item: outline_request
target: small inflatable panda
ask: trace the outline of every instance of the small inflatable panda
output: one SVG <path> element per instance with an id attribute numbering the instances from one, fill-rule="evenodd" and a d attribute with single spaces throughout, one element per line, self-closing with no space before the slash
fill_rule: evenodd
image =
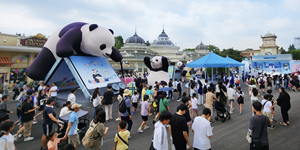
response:
<path id="1" fill-rule="evenodd" d="M 168 82 L 169 80 L 168 68 L 169 66 L 168 59 L 166 57 L 162 56 L 156 56 L 151 59 L 149 57 L 145 57 L 144 60 L 145 65 L 150 69 L 150 72 L 147 78 L 148 84 L 148 85 L 155 86 L 155 81 L 163 81 Z"/>
<path id="2" fill-rule="evenodd" d="M 100 74 L 99 73 L 96 69 L 92 69 L 92 74 L 93 78 L 96 83 L 100 83 L 100 79 L 102 79 L 102 81 L 104 81 L 102 75 Z"/>
<path id="3" fill-rule="evenodd" d="M 122 60 L 122 56 L 119 52 L 114 46 L 115 44 L 114 33 L 111 29 L 107 29 L 103 27 L 99 26 L 95 24 L 91 24 L 80 22 L 76 22 L 67 25 L 56 31 L 52 34 L 45 44 L 41 51 L 31 65 L 26 69 L 26 73 L 31 79 L 38 80 L 43 80 L 46 76 L 52 67 L 58 57 L 68 57 L 73 55 L 88 56 L 110 57 L 113 61 L 118 62 Z"/>

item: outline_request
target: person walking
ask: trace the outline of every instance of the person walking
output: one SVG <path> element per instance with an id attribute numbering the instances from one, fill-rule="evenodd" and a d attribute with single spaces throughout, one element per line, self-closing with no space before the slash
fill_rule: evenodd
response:
<path id="1" fill-rule="evenodd" d="M 223 83 L 221 82 L 223 81 L 218 81 L 216 85 L 216 90 L 215 88 L 216 94 L 216 96 L 219 100 L 220 94 L 220 87 L 219 89 L 220 82 Z"/>
<path id="2" fill-rule="evenodd" d="M 226 93 L 227 95 L 227 89 L 222 83 L 222 82 L 219 83 L 220 95 L 220 102 L 222 102 L 225 107 L 227 103 L 227 98 Z M 213 111 L 212 114 L 213 116 Z"/>
<path id="3" fill-rule="evenodd" d="M 142 118 L 143 122 L 142 123 L 138 130 L 138 132 L 142 133 L 143 132 L 142 127 L 144 127 L 144 130 L 149 129 L 149 126 L 146 125 L 146 123 L 148 119 L 148 111 L 150 110 L 149 108 L 148 99 L 149 101 L 149 97 L 150 96 L 146 95 L 145 94 L 143 102 L 141 102 L 141 110 L 140 114 Z"/>
<path id="4" fill-rule="evenodd" d="M 235 102 L 235 89 L 234 91 L 233 86 L 231 83 L 228 89 L 227 88 L 228 97 L 230 108 L 230 113 L 232 114 L 234 109 L 233 106 L 234 100 Z"/>
<path id="5" fill-rule="evenodd" d="M 12 98 L 14 100 L 16 100 L 16 98 L 20 93 L 20 88 L 21 84 L 20 86 L 20 81 L 18 81 L 17 80 L 16 85 L 13 90 L 14 92 L 14 94 Z"/>
<path id="6" fill-rule="evenodd" d="M 76 104 L 76 99 L 75 92 L 76 94 L 76 89 L 71 89 L 71 93 L 68 95 L 67 100 L 68 101 L 72 102 L 71 103 L 72 106 L 75 102 Z"/>
<path id="7" fill-rule="evenodd" d="M 280 122 L 281 125 L 286 126 L 290 124 L 288 111 L 290 110 L 291 106 L 290 100 L 290 96 L 285 90 L 282 86 L 281 88 L 280 86 L 279 91 L 280 94 L 276 102 L 273 103 L 276 104 L 280 106 L 281 108 L 281 112 L 283 120 L 283 122 Z"/>
<path id="8" fill-rule="evenodd" d="M 24 140 L 25 141 L 29 141 L 34 139 L 34 137 L 30 137 L 31 134 L 32 122 L 35 110 L 40 108 L 37 106 L 38 107 L 33 107 L 33 105 L 29 102 L 33 99 L 32 98 L 30 95 L 26 95 L 20 107 L 21 113 L 21 122 L 23 123 L 23 127 L 20 129 L 19 130 L 16 135 L 14 135 L 15 140 L 19 139 L 18 138 L 18 135 L 23 132 Z"/>
<path id="9" fill-rule="evenodd" d="M 202 115 L 195 118 L 192 127 L 192 132 L 194 133 L 194 137 L 193 144 L 194 150 L 210 150 L 211 148 L 211 146 L 210 139 L 213 134 L 212 132 L 213 130 L 209 121 L 207 120 L 211 117 L 211 113 L 210 109 L 204 107 Z"/>
<path id="10" fill-rule="evenodd" d="M 126 122 L 124 121 L 120 121 L 118 127 L 118 131 L 119 131 L 115 136 L 114 140 L 115 144 L 113 148 L 113 150 L 127 150 L 129 146 L 128 141 L 130 136 L 130 132 L 126 130 Z"/>
<path id="11" fill-rule="evenodd" d="M 251 100 L 251 104 L 255 103 L 253 102 L 258 102 L 259 100 L 259 94 L 257 89 L 252 87 L 252 89 L 249 93 L 250 99 Z M 252 115 L 254 115 L 253 112 L 254 112 L 252 109 Z"/>
<path id="12" fill-rule="evenodd" d="M 178 97 L 178 100 L 176 101 L 181 101 L 181 94 L 183 89 L 182 86 L 182 80 L 178 80 L 180 81 L 177 83 Z"/>
<path id="13" fill-rule="evenodd" d="M 191 102 L 192 100 L 192 108 L 191 106 L 192 112 L 191 117 L 193 120 L 194 113 L 198 114 L 196 115 L 199 116 L 197 104 L 198 100 L 196 97 L 196 93 L 193 93 L 192 98 Z"/>
<path id="14" fill-rule="evenodd" d="M 149 109 L 148 113 L 149 111 L 149 116 L 153 115 L 152 114 L 151 111 L 152 113 L 151 109 L 152 111 L 152 104 L 154 101 L 154 97 L 155 95 L 152 89 L 152 85 L 151 87 L 150 85 L 146 92 L 146 96 L 147 94 L 149 98 L 148 102 L 149 104 Z"/>
<path id="15" fill-rule="evenodd" d="M 203 86 L 200 80 L 197 81 L 198 85 L 197 83 L 198 89 L 198 105 L 203 105 L 204 104 L 203 95 L 203 89 L 202 91 Z"/>
<path id="16" fill-rule="evenodd" d="M 249 130 L 252 134 L 252 139 L 250 145 L 250 150 L 269 150 L 269 143 L 267 129 L 269 127 L 271 127 L 271 125 L 268 117 L 267 117 L 261 113 L 262 105 L 260 102 L 255 101 L 252 105 L 252 108 L 255 113 L 255 115 L 251 117 L 249 125 Z M 258 148 L 259 144 L 257 143 L 261 143 L 261 148 Z M 255 141 L 259 141 L 257 142 Z"/>
<path id="17" fill-rule="evenodd" d="M 104 127 L 104 124 L 106 120 L 105 117 L 106 115 L 104 111 L 100 111 L 95 118 L 91 121 L 90 126 L 90 127 L 94 127 L 93 135 L 92 135 L 95 140 L 94 145 L 88 149 L 92 150 L 100 150 L 102 146 L 103 141 L 103 137 L 107 134 L 109 127 Z"/>
<path id="18" fill-rule="evenodd" d="M 265 85 L 266 81 L 264 79 L 262 75 L 261 74 L 258 80 L 259 85 L 260 89 L 260 92 L 263 94 L 265 94 Z"/>
<path id="19" fill-rule="evenodd" d="M 169 87 L 174 89 L 173 85 L 174 87 L 173 81 L 171 78 L 168 84 L 168 88 Z M 168 96 L 169 94 L 169 99 L 172 100 L 173 100 L 173 91 L 171 90 L 167 92 L 169 92 Z"/>
<path id="20" fill-rule="evenodd" d="M 94 107 L 93 118 L 94 119 L 95 118 L 97 114 L 96 113 L 99 106 L 100 108 L 99 104 L 100 105 L 101 98 L 100 93 L 100 88 L 97 87 L 94 91 L 92 95 L 91 102 L 92 106 Z"/>
<path id="21" fill-rule="evenodd" d="M 127 89 L 125 89 L 124 92 L 123 96 L 123 100 L 125 101 L 126 108 L 127 108 L 125 112 L 123 113 L 121 113 L 121 121 L 123 121 L 127 122 L 128 126 L 127 129 L 130 133 L 132 125 L 133 124 L 132 120 L 132 116 L 130 110 L 131 105 L 130 104 L 130 99 L 131 91 Z M 131 136 L 129 136 L 129 139 L 131 139 Z"/>
<path id="22" fill-rule="evenodd" d="M 41 141 L 42 141 L 42 145 L 41 150 L 45 150 L 47 145 L 47 137 L 52 130 L 52 127 L 54 122 L 58 124 L 58 123 L 63 124 L 63 122 L 55 118 L 56 116 L 56 114 L 54 110 L 53 111 L 53 106 L 55 102 L 55 99 L 51 98 L 50 97 L 47 101 L 47 105 L 44 108 L 43 114 L 43 118 L 44 118 L 42 123 L 43 131 L 43 135 Z"/>
<path id="23" fill-rule="evenodd" d="M 272 115 L 274 110 L 273 109 L 274 106 L 273 105 L 271 101 L 272 101 L 272 97 L 268 96 L 269 95 L 264 95 L 263 98 L 264 98 L 261 103 L 263 107 L 263 112 L 262 114 L 268 117 L 271 124 L 271 125 L 270 129 L 274 129 L 275 127 L 273 124 L 273 120 Z"/>
<path id="24" fill-rule="evenodd" d="M 168 139 L 166 128 L 165 126 L 169 124 L 169 123 L 172 118 L 172 114 L 170 112 L 166 111 L 165 111 L 161 113 L 159 121 L 154 125 L 155 129 L 154 130 L 154 134 L 152 142 L 151 147 L 156 150 L 168 150 Z"/>
<path id="25" fill-rule="evenodd" d="M 71 102 L 70 101 L 66 101 L 63 105 L 63 107 L 60 111 L 59 117 L 63 116 L 73 111 L 69 108 L 71 108 Z"/>
<path id="26" fill-rule="evenodd" d="M 54 107 L 56 107 L 57 93 L 58 89 L 55 82 L 53 82 L 51 87 L 49 91 L 49 97 L 55 99 Z"/>
<path id="27" fill-rule="evenodd" d="M 208 120 L 211 122 L 212 122 L 213 110 L 213 102 L 216 101 L 214 100 L 219 101 L 216 97 L 214 93 L 212 93 L 212 89 L 210 86 L 208 89 L 208 93 L 207 91 L 206 96 L 205 107 L 209 109 L 210 109 L 211 113 L 211 115 Z M 223 86 L 224 88 L 226 87 L 224 86 Z"/>
<path id="28" fill-rule="evenodd" d="M 189 138 L 187 132 L 188 129 L 187 122 L 184 116 L 183 116 L 187 110 L 188 110 L 186 105 L 184 104 L 180 104 L 177 109 L 179 110 L 174 114 L 172 116 L 169 127 L 169 131 L 172 141 L 172 142 L 177 150 L 186 150 L 187 148 L 187 143 L 188 145 L 188 149 L 191 149 L 191 144 L 190 146 Z"/>
<path id="29" fill-rule="evenodd" d="M 17 150 L 17 149 L 14 144 L 14 138 L 11 134 L 11 133 L 14 129 L 14 122 L 12 121 L 7 121 L 3 122 L 0 126 L 0 149 L 3 150 Z"/>
<path id="30" fill-rule="evenodd" d="M 63 138 L 63 140 L 66 140 L 68 137 L 68 143 L 74 145 L 74 146 L 76 150 L 79 145 L 80 145 L 79 136 L 77 132 L 78 124 L 78 112 L 80 109 L 81 105 L 76 103 L 72 105 L 73 112 L 71 114 L 69 118 L 69 120 L 66 132 Z"/>
<path id="31" fill-rule="evenodd" d="M 239 87 L 237 87 L 236 96 L 236 100 L 239 106 L 239 113 L 240 117 L 242 113 L 242 108 L 244 103 L 244 99 L 245 97 L 244 93 L 243 93 L 241 88 Z"/>
<path id="32" fill-rule="evenodd" d="M 9 100 L 9 96 L 8 95 L 4 95 L 3 97 L 2 95 L 2 101 L 0 103 L 0 123 L 4 121 L 10 121 L 10 119 L 8 114 L 12 114 L 13 113 L 12 111 L 8 111 L 7 108 L 6 102 Z"/>
<path id="33" fill-rule="evenodd" d="M 107 91 L 104 93 L 101 101 L 102 105 L 105 105 L 106 119 L 107 119 L 106 122 L 111 121 L 113 119 L 112 116 L 112 110 L 113 104 L 114 94 L 111 90 L 112 86 L 111 85 L 107 85 Z"/>
<path id="34" fill-rule="evenodd" d="M 4 90 L 3 95 L 8 95 L 8 89 L 9 87 L 8 80 L 5 80 L 4 84 L 3 85 L 3 92 Z"/>

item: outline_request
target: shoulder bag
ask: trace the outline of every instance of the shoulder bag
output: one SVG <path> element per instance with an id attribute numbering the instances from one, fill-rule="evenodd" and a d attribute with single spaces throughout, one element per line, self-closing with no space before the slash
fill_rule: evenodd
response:
<path id="1" fill-rule="evenodd" d="M 129 148 L 129 145 L 119 134 L 118 132 L 117 135 Z"/>
<path id="2" fill-rule="evenodd" d="M 220 88 L 223 93 L 225 97 L 228 97 L 227 93 L 222 90 L 224 89 Z"/>
<path id="3" fill-rule="evenodd" d="M 263 126 L 257 139 L 256 137 L 255 140 L 252 136 L 253 139 L 252 140 L 253 147 L 255 147 L 257 149 L 261 149 L 262 148 L 262 144 L 260 140 L 261 136 L 261 132 L 263 131 L 263 127 L 265 126 L 266 116 L 264 120 Z"/>

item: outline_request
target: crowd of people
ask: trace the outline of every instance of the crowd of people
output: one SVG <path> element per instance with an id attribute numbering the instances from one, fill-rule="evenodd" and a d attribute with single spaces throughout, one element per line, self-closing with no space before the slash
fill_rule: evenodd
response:
<path id="1" fill-rule="evenodd" d="M 128 149 L 131 136 L 133 122 L 132 115 L 136 114 L 140 105 L 141 124 L 136 131 L 141 133 L 150 128 L 148 121 L 149 116 L 155 115 L 153 122 L 154 130 L 153 138 L 150 149 L 164 150 L 168 148 L 167 128 L 168 128 L 172 143 L 172 148 L 180 150 L 189 149 L 211 149 L 210 139 L 213 134 L 213 127 L 212 127 L 214 112 L 214 108 L 216 101 L 221 102 L 229 113 L 234 113 L 234 102 L 238 104 L 239 110 L 238 114 L 243 115 L 243 105 L 246 101 L 245 94 L 240 86 L 240 78 L 236 73 L 232 73 L 229 78 L 225 75 L 218 81 L 216 85 L 209 83 L 207 79 L 201 79 L 196 76 L 190 79 L 187 92 L 183 92 L 184 87 L 183 85 L 184 81 L 175 79 L 168 81 L 156 81 L 154 85 L 148 85 L 146 80 L 142 80 L 137 87 L 137 89 L 132 96 L 129 89 L 121 90 L 117 96 L 119 103 L 119 112 L 116 121 L 119 121 L 118 130 L 114 140 L 115 144 L 112 148 L 117 150 Z M 76 89 L 72 89 L 67 98 L 67 101 L 61 109 L 59 116 L 61 116 L 71 113 L 66 128 L 65 134 L 58 138 L 60 133 L 53 131 L 53 126 L 57 125 L 59 129 L 63 128 L 64 122 L 56 118 L 56 114 L 53 109 L 56 105 L 58 88 L 54 82 L 50 87 L 41 82 L 39 86 L 35 88 L 29 87 L 25 81 L 22 85 L 18 82 L 13 91 L 15 92 L 12 99 L 19 101 L 16 111 L 19 120 L 12 122 L 8 116 L 14 112 L 7 110 L 6 103 L 9 99 L 8 93 L 4 93 L 1 100 L 0 107 L 0 121 L 2 122 L 0 128 L 0 145 L 6 150 L 15 149 L 14 142 L 23 136 L 25 142 L 35 139 L 31 137 L 32 129 L 32 125 L 37 123 L 36 118 L 42 115 L 42 126 L 43 132 L 41 149 L 57 150 L 57 145 L 63 140 L 68 140 L 68 145 L 65 146 L 67 150 L 76 149 L 81 143 L 77 130 L 78 126 L 78 115 L 81 105 L 76 102 Z M 280 106 L 283 121 L 278 124 L 285 126 L 290 125 L 288 112 L 291 108 L 290 97 L 285 89 L 299 90 L 299 82 L 297 74 L 286 75 L 277 77 L 265 74 L 260 74 L 256 77 L 243 74 L 241 78 L 248 85 L 249 101 L 252 105 L 252 115 L 249 126 L 250 145 L 250 149 L 255 149 L 258 147 L 257 138 L 263 149 L 268 149 L 268 142 L 267 129 L 275 129 L 275 105 Z M 93 93 L 91 99 L 91 104 L 94 108 L 93 117 L 85 136 L 93 138 L 93 140 L 82 141 L 83 145 L 92 150 L 101 149 L 103 142 L 103 138 L 107 133 L 109 128 L 104 126 L 105 123 L 113 120 L 112 111 L 114 96 L 111 85 L 107 85 L 107 91 L 100 95 L 100 89 L 96 88 Z M 182 102 L 178 106 L 175 113 L 171 114 L 170 105 L 172 101 Z M 274 90 L 279 90 L 280 94 L 276 101 L 272 93 L 274 85 Z M 189 139 L 189 127 L 194 134 L 193 145 Z M 10 134 L 18 123 L 19 129 L 14 135 Z M 198 110 L 200 105 L 205 106 L 202 111 Z"/>

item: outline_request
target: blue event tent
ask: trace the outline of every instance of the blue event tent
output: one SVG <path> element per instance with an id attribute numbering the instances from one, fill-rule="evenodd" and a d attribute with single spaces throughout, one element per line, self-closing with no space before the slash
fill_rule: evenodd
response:
<path id="1" fill-rule="evenodd" d="M 231 67 L 245 66 L 245 64 L 235 60 L 227 56 L 225 59 L 230 62 Z"/>
<path id="2" fill-rule="evenodd" d="M 215 68 L 216 67 L 218 68 L 231 67 L 230 64 L 230 62 L 226 59 L 212 52 L 207 55 L 199 59 L 187 64 L 187 67 L 191 67 L 194 68 L 199 67 L 203 67 L 208 68 L 206 67 L 211 67 Z"/>

